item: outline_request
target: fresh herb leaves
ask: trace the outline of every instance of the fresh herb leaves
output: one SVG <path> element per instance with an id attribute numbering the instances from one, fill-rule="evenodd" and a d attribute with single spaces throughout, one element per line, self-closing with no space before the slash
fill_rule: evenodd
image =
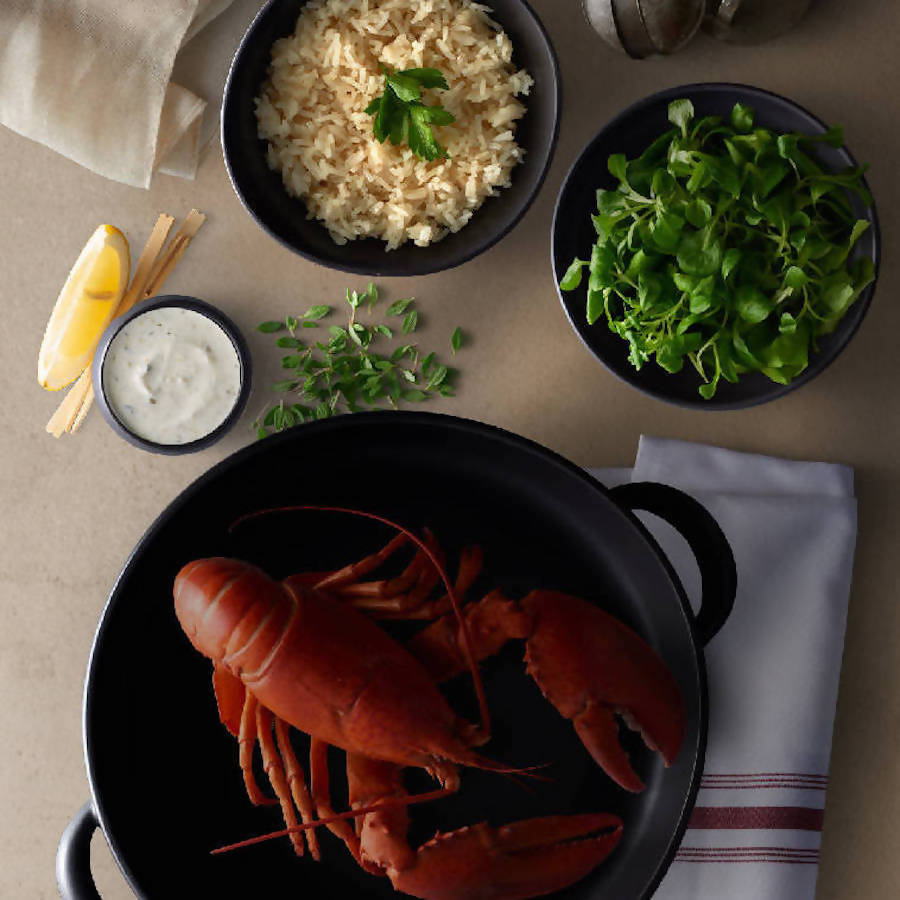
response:
<path id="1" fill-rule="evenodd" d="M 383 144 L 388 138 L 394 146 L 405 142 L 417 157 L 430 161 L 449 156 L 437 139 L 432 126 L 446 125 L 455 121 L 455 117 L 440 105 L 428 106 L 421 101 L 422 88 L 449 90 L 449 84 L 439 70 L 431 68 L 415 68 L 396 73 L 382 65 L 386 81 L 385 91 L 366 108 L 365 113 L 374 116 L 373 128 L 376 139 Z"/>
<path id="2" fill-rule="evenodd" d="M 416 344 L 401 342 L 380 352 L 372 347 L 381 339 L 392 340 L 396 331 L 383 322 L 359 321 L 361 310 L 373 314 L 379 298 L 376 286 L 371 282 L 363 293 L 347 290 L 345 298 L 350 310 L 346 325 L 327 325 L 327 338 L 308 344 L 298 335 L 305 326 L 319 327 L 333 312 L 327 305 L 313 305 L 301 317 L 289 316 L 283 321 L 266 321 L 257 327 L 263 333 L 289 332 L 275 339 L 275 346 L 290 351 L 281 358 L 282 369 L 290 376 L 273 384 L 274 392 L 289 395 L 267 410 L 254 424 L 259 438 L 311 420 L 368 409 L 397 408 L 402 402 L 417 403 L 439 396 L 454 397 L 453 380 L 456 371 L 438 362 L 433 351 L 421 359 Z M 387 316 L 402 317 L 401 331 L 404 336 L 413 332 L 419 322 L 412 297 L 392 302 L 386 309 Z M 453 352 L 459 349 L 461 331 L 458 327 L 450 341 Z"/>
<path id="3" fill-rule="evenodd" d="M 587 320 L 590 325 L 604 316 L 610 329 L 628 343 L 628 359 L 638 370 L 651 359 L 669 372 L 681 372 L 686 359 L 701 375 L 700 396 L 711 399 L 721 379 L 733 382 L 744 372 L 759 371 L 777 383 L 787 384 L 804 370 L 818 338 L 832 331 L 875 274 L 871 258 L 853 258 L 852 249 L 869 224 L 853 217 L 847 191 L 872 204 L 862 181 L 863 167 L 836 173 L 825 171 L 806 150 L 819 141 L 838 147 L 844 143 L 839 127 L 819 136 L 779 135 L 754 125 L 754 111 L 744 104 L 735 104 L 729 123 L 714 115 L 696 119 L 692 102 L 683 98 L 669 105 L 670 128 L 633 161 L 618 153 L 608 159 L 608 168 L 619 184 L 614 190 L 599 190 L 593 223 L 598 237 L 588 261 L 576 257 L 560 281 L 562 291 L 578 289 L 588 268 Z"/>

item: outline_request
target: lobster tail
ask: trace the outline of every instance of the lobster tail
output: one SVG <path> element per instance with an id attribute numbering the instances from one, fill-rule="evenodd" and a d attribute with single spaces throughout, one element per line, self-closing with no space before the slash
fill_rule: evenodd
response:
<path id="1" fill-rule="evenodd" d="M 209 558 L 188 563 L 175 579 L 174 594 L 176 616 L 194 648 L 218 664 L 224 661 L 235 675 L 258 672 L 282 638 L 295 604 L 281 585 L 255 567 L 243 561 L 224 558 Z"/>

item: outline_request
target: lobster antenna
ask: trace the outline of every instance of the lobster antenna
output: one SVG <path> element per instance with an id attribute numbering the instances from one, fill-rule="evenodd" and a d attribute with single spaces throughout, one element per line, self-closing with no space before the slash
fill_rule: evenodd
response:
<path id="1" fill-rule="evenodd" d="M 435 567 L 444 585 L 460 627 L 464 657 L 473 679 L 481 721 L 481 727 L 485 735 L 490 735 L 490 715 L 482 681 L 471 648 L 471 639 L 468 624 L 462 612 L 452 584 L 444 568 L 430 548 L 420 538 L 407 528 L 387 518 L 374 513 L 350 508 L 312 505 L 296 505 L 263 509 L 240 516 L 229 527 L 229 533 L 246 521 L 275 513 L 306 511 L 333 512 L 350 515 L 375 521 L 388 526 L 407 537 L 418 549 L 422 551 Z"/>
<path id="2" fill-rule="evenodd" d="M 451 789 L 440 789 L 416 795 L 394 798 L 387 798 L 375 804 L 358 808 L 311 822 L 299 824 L 277 831 L 258 836 L 210 850 L 210 855 L 218 855 L 238 849 L 286 836 L 296 832 L 303 831 L 347 819 L 354 818 L 384 809 L 399 806 L 408 806 L 441 799 L 454 793 Z"/>
<path id="3" fill-rule="evenodd" d="M 552 763 L 544 763 L 521 767 L 514 767 L 499 763 L 475 753 L 472 758 L 462 764 L 475 768 L 505 776 L 520 786 L 524 786 L 524 782 L 515 775 L 538 781 L 549 782 L 553 781 L 552 777 L 536 774 L 539 770 L 548 768 Z"/>

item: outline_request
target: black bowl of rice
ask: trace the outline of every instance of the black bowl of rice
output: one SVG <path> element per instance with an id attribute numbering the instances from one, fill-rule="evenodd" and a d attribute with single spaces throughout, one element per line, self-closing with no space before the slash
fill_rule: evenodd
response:
<path id="1" fill-rule="evenodd" d="M 490 7 L 464 0 L 269 0 L 251 23 L 235 55 L 225 87 L 221 121 L 224 158 L 235 192 L 259 226 L 293 251 L 324 266 L 370 276 L 422 275 L 460 265 L 492 246 L 517 224 L 539 191 L 549 167 L 557 139 L 561 98 L 557 57 L 544 27 L 526 0 L 491 0 Z M 450 89 L 426 92 L 425 104 L 442 104 L 456 119 L 434 131 L 449 156 L 429 161 L 417 157 L 406 144 L 378 143 L 366 107 L 385 90 L 381 64 L 397 72 L 413 68 L 438 68 Z"/>

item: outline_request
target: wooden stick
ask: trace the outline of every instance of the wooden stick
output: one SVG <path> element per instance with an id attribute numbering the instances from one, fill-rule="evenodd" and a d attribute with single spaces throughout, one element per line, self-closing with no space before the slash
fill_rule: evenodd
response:
<path id="1" fill-rule="evenodd" d="M 207 216 L 192 208 L 163 254 L 158 259 L 149 277 L 143 297 L 149 297 L 158 293 L 191 241 L 205 221 Z"/>
<path id="2" fill-rule="evenodd" d="M 129 310 L 138 300 L 142 299 L 151 273 L 161 253 L 166 240 L 175 221 L 174 217 L 163 213 L 159 217 L 139 259 L 133 279 L 116 312 L 116 316 L 120 316 Z"/>
<path id="3" fill-rule="evenodd" d="M 93 402 L 95 395 L 91 373 L 88 379 L 89 384 L 82 403 L 75 416 L 66 429 L 67 433 L 73 433 L 80 428 Z"/>

